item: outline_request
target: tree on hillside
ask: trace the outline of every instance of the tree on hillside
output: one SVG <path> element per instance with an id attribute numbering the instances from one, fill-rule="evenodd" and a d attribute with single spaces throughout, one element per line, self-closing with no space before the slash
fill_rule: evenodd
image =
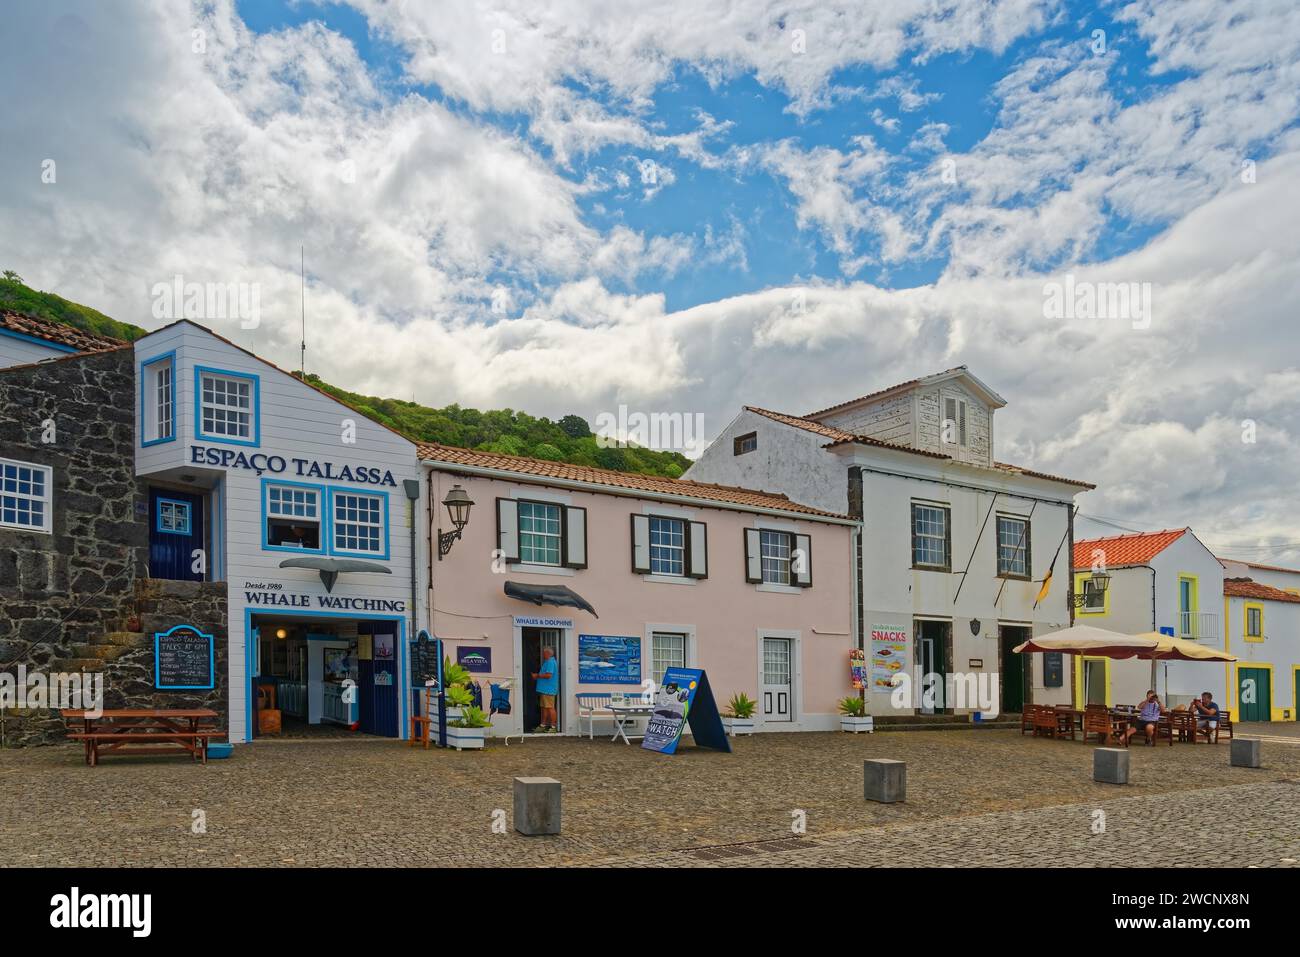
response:
<path id="1" fill-rule="evenodd" d="M 560 419 L 558 425 L 565 434 L 572 438 L 584 438 L 593 434 L 587 421 L 582 417 L 575 414 L 569 414 Z"/>
<path id="2" fill-rule="evenodd" d="M 23 283 L 22 277 L 12 270 L 4 270 L 0 275 L 6 280 L 14 282 Z"/>

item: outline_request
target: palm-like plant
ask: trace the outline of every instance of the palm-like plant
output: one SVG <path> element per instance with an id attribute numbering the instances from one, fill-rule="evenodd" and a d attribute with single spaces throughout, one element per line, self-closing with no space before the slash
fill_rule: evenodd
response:
<path id="1" fill-rule="evenodd" d="M 758 702 L 743 692 L 738 692 L 733 695 L 728 703 L 727 717 L 739 719 L 747 719 L 753 717 Z"/>
<path id="2" fill-rule="evenodd" d="M 450 722 L 450 726 L 460 728 L 486 728 L 491 726 L 488 716 L 480 707 L 466 706 L 460 717 Z"/>
<path id="3" fill-rule="evenodd" d="M 840 700 L 838 704 L 838 709 L 840 714 L 850 717 L 864 717 L 866 714 L 866 703 L 861 697 L 853 696 L 849 696 Z"/>

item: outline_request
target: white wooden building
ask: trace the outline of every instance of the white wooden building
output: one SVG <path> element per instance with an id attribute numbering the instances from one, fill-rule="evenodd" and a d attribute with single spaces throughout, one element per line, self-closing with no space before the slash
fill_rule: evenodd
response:
<path id="1" fill-rule="evenodd" d="M 372 733 L 405 737 L 410 710 L 408 644 L 415 620 L 424 621 L 425 579 L 427 536 L 413 522 L 424 507 L 415 446 L 410 441 L 279 368 L 191 321 L 178 321 L 134 342 L 138 372 L 136 473 L 148 482 L 151 579 L 226 581 L 229 606 L 230 741 L 248 741 L 254 732 L 254 678 L 277 688 L 277 710 L 310 724 L 351 722 Z M 355 710 L 342 698 L 348 678 L 357 683 Z"/>

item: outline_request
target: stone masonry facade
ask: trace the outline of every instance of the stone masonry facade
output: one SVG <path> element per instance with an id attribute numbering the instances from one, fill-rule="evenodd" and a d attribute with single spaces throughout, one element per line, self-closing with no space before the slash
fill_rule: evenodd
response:
<path id="1" fill-rule="evenodd" d="M 0 370 L 0 457 L 52 467 L 52 535 L 0 527 L 0 670 L 16 676 L 21 664 L 28 673 L 103 673 L 106 707 L 216 705 L 225 713 L 225 587 L 219 583 L 157 582 L 148 580 L 147 489 L 135 476 L 135 375 L 133 350 L 127 348 Z M 216 636 L 218 687 L 211 692 L 161 693 L 153 688 L 153 625 L 162 630 L 179 623 L 192 624 Z M 56 710 L 0 708 L 0 740 L 6 747 L 48 743 L 61 739 L 66 726 Z"/>

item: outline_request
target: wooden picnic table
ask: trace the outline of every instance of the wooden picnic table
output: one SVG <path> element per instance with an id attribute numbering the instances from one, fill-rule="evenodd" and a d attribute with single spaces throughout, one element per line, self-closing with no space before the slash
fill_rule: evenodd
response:
<path id="1" fill-rule="evenodd" d="M 207 708 L 177 709 L 128 708 L 124 709 L 106 709 L 92 715 L 84 709 L 65 709 L 62 713 L 66 720 L 82 722 L 82 731 L 69 733 L 68 738 L 84 741 L 86 764 L 96 766 L 101 753 L 128 754 L 174 754 L 177 747 L 206 764 L 208 739 L 226 734 L 215 727 L 216 711 Z"/>

